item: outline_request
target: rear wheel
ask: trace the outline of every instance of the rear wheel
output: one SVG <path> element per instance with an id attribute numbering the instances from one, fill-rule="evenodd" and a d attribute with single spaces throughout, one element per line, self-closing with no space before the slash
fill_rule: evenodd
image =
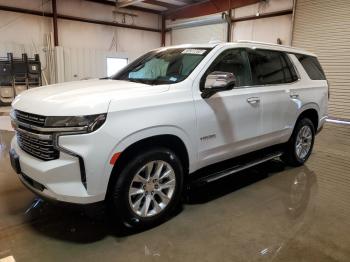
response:
<path id="1" fill-rule="evenodd" d="M 311 120 L 307 118 L 301 118 L 297 123 L 290 139 L 287 143 L 285 149 L 282 159 L 287 164 L 293 166 L 299 166 L 304 164 L 307 160 L 311 154 L 313 147 L 315 136 L 315 129 L 313 124 Z"/>
<path id="2" fill-rule="evenodd" d="M 117 176 L 119 176 L 114 186 L 111 198 L 111 202 L 114 212 L 121 220 L 123 224 L 133 228 L 154 226 L 166 220 L 171 214 L 174 209 L 180 202 L 183 184 L 183 169 L 180 160 L 171 150 L 164 148 L 158 148 L 142 153 L 127 163 L 125 167 Z"/>

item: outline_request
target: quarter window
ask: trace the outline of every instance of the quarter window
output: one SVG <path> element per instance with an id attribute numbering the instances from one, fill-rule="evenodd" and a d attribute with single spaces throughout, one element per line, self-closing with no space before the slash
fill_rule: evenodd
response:
<path id="1" fill-rule="evenodd" d="M 326 78 L 323 70 L 319 62 L 316 57 L 299 54 L 296 54 L 296 56 L 300 62 L 310 78 L 310 79 L 315 80 L 325 80 Z"/>
<path id="2" fill-rule="evenodd" d="M 294 82 L 298 79 L 297 75 L 288 57 L 285 53 L 276 51 L 264 50 L 249 50 L 248 52 L 252 74 L 253 85 L 260 85 L 281 84 Z"/>

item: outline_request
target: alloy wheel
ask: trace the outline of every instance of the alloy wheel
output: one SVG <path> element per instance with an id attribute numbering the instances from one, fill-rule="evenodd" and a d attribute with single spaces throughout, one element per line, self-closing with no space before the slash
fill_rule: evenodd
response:
<path id="1" fill-rule="evenodd" d="M 134 213 L 141 217 L 149 217 L 157 215 L 167 207 L 173 197 L 176 185 L 176 178 L 174 170 L 169 163 L 161 160 L 156 160 L 147 163 L 135 174 L 129 188 L 129 204 Z"/>

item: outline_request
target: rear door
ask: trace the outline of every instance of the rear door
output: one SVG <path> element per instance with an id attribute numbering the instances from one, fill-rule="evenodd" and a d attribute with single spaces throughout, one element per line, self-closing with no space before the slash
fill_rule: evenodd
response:
<path id="1" fill-rule="evenodd" d="M 261 105 L 262 113 L 262 122 L 260 135 L 260 142 L 265 146 L 269 146 L 278 143 L 285 142 L 289 138 L 292 128 L 290 125 L 297 116 L 298 106 L 298 101 L 294 99 L 294 89 L 297 85 L 298 77 L 287 53 L 277 51 L 258 49 L 249 49 L 248 52 L 252 74 L 252 85 L 260 88 Z"/>

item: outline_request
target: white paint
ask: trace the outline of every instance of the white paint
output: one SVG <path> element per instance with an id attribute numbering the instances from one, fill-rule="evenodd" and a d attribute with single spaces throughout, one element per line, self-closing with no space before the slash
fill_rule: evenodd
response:
<path id="1" fill-rule="evenodd" d="M 323 124 L 326 116 L 327 100 L 327 80 L 314 81 L 310 79 L 295 55 L 289 55 L 300 75 L 300 80 L 293 83 L 236 88 L 217 93 L 208 99 L 201 98 L 200 81 L 208 68 L 223 51 L 234 48 L 262 48 L 287 52 L 308 54 L 310 53 L 289 47 L 257 43 L 241 42 L 217 44 L 190 45 L 186 48 L 213 48 L 185 80 L 174 84 L 153 85 L 117 80 L 94 80 L 66 83 L 33 89 L 20 95 L 12 104 L 15 109 L 36 114 L 50 116 L 73 116 L 108 113 L 105 123 L 95 132 L 79 135 L 64 135 L 59 138 L 59 145 L 82 157 L 86 166 L 87 189 L 82 185 L 79 168 L 79 162 L 77 158 L 61 152 L 59 160 L 42 161 L 22 151 L 14 137 L 11 145 L 20 157 L 20 162 L 23 173 L 42 184 L 48 189 L 37 193 L 63 201 L 78 203 L 90 203 L 104 200 L 113 165 L 109 163 L 115 153 L 122 152 L 137 141 L 154 136 L 168 134 L 176 136 L 183 141 L 188 153 L 190 173 L 208 165 L 263 148 L 288 141 L 298 116 L 303 110 L 312 108 L 318 111 L 319 118 L 319 129 Z M 256 96 L 262 100 L 253 106 L 246 100 Z M 299 99 L 290 99 L 291 92 L 300 94 Z M 201 138 L 214 135 L 213 139 L 201 141 Z M 40 108 L 32 106 L 40 103 Z"/>

